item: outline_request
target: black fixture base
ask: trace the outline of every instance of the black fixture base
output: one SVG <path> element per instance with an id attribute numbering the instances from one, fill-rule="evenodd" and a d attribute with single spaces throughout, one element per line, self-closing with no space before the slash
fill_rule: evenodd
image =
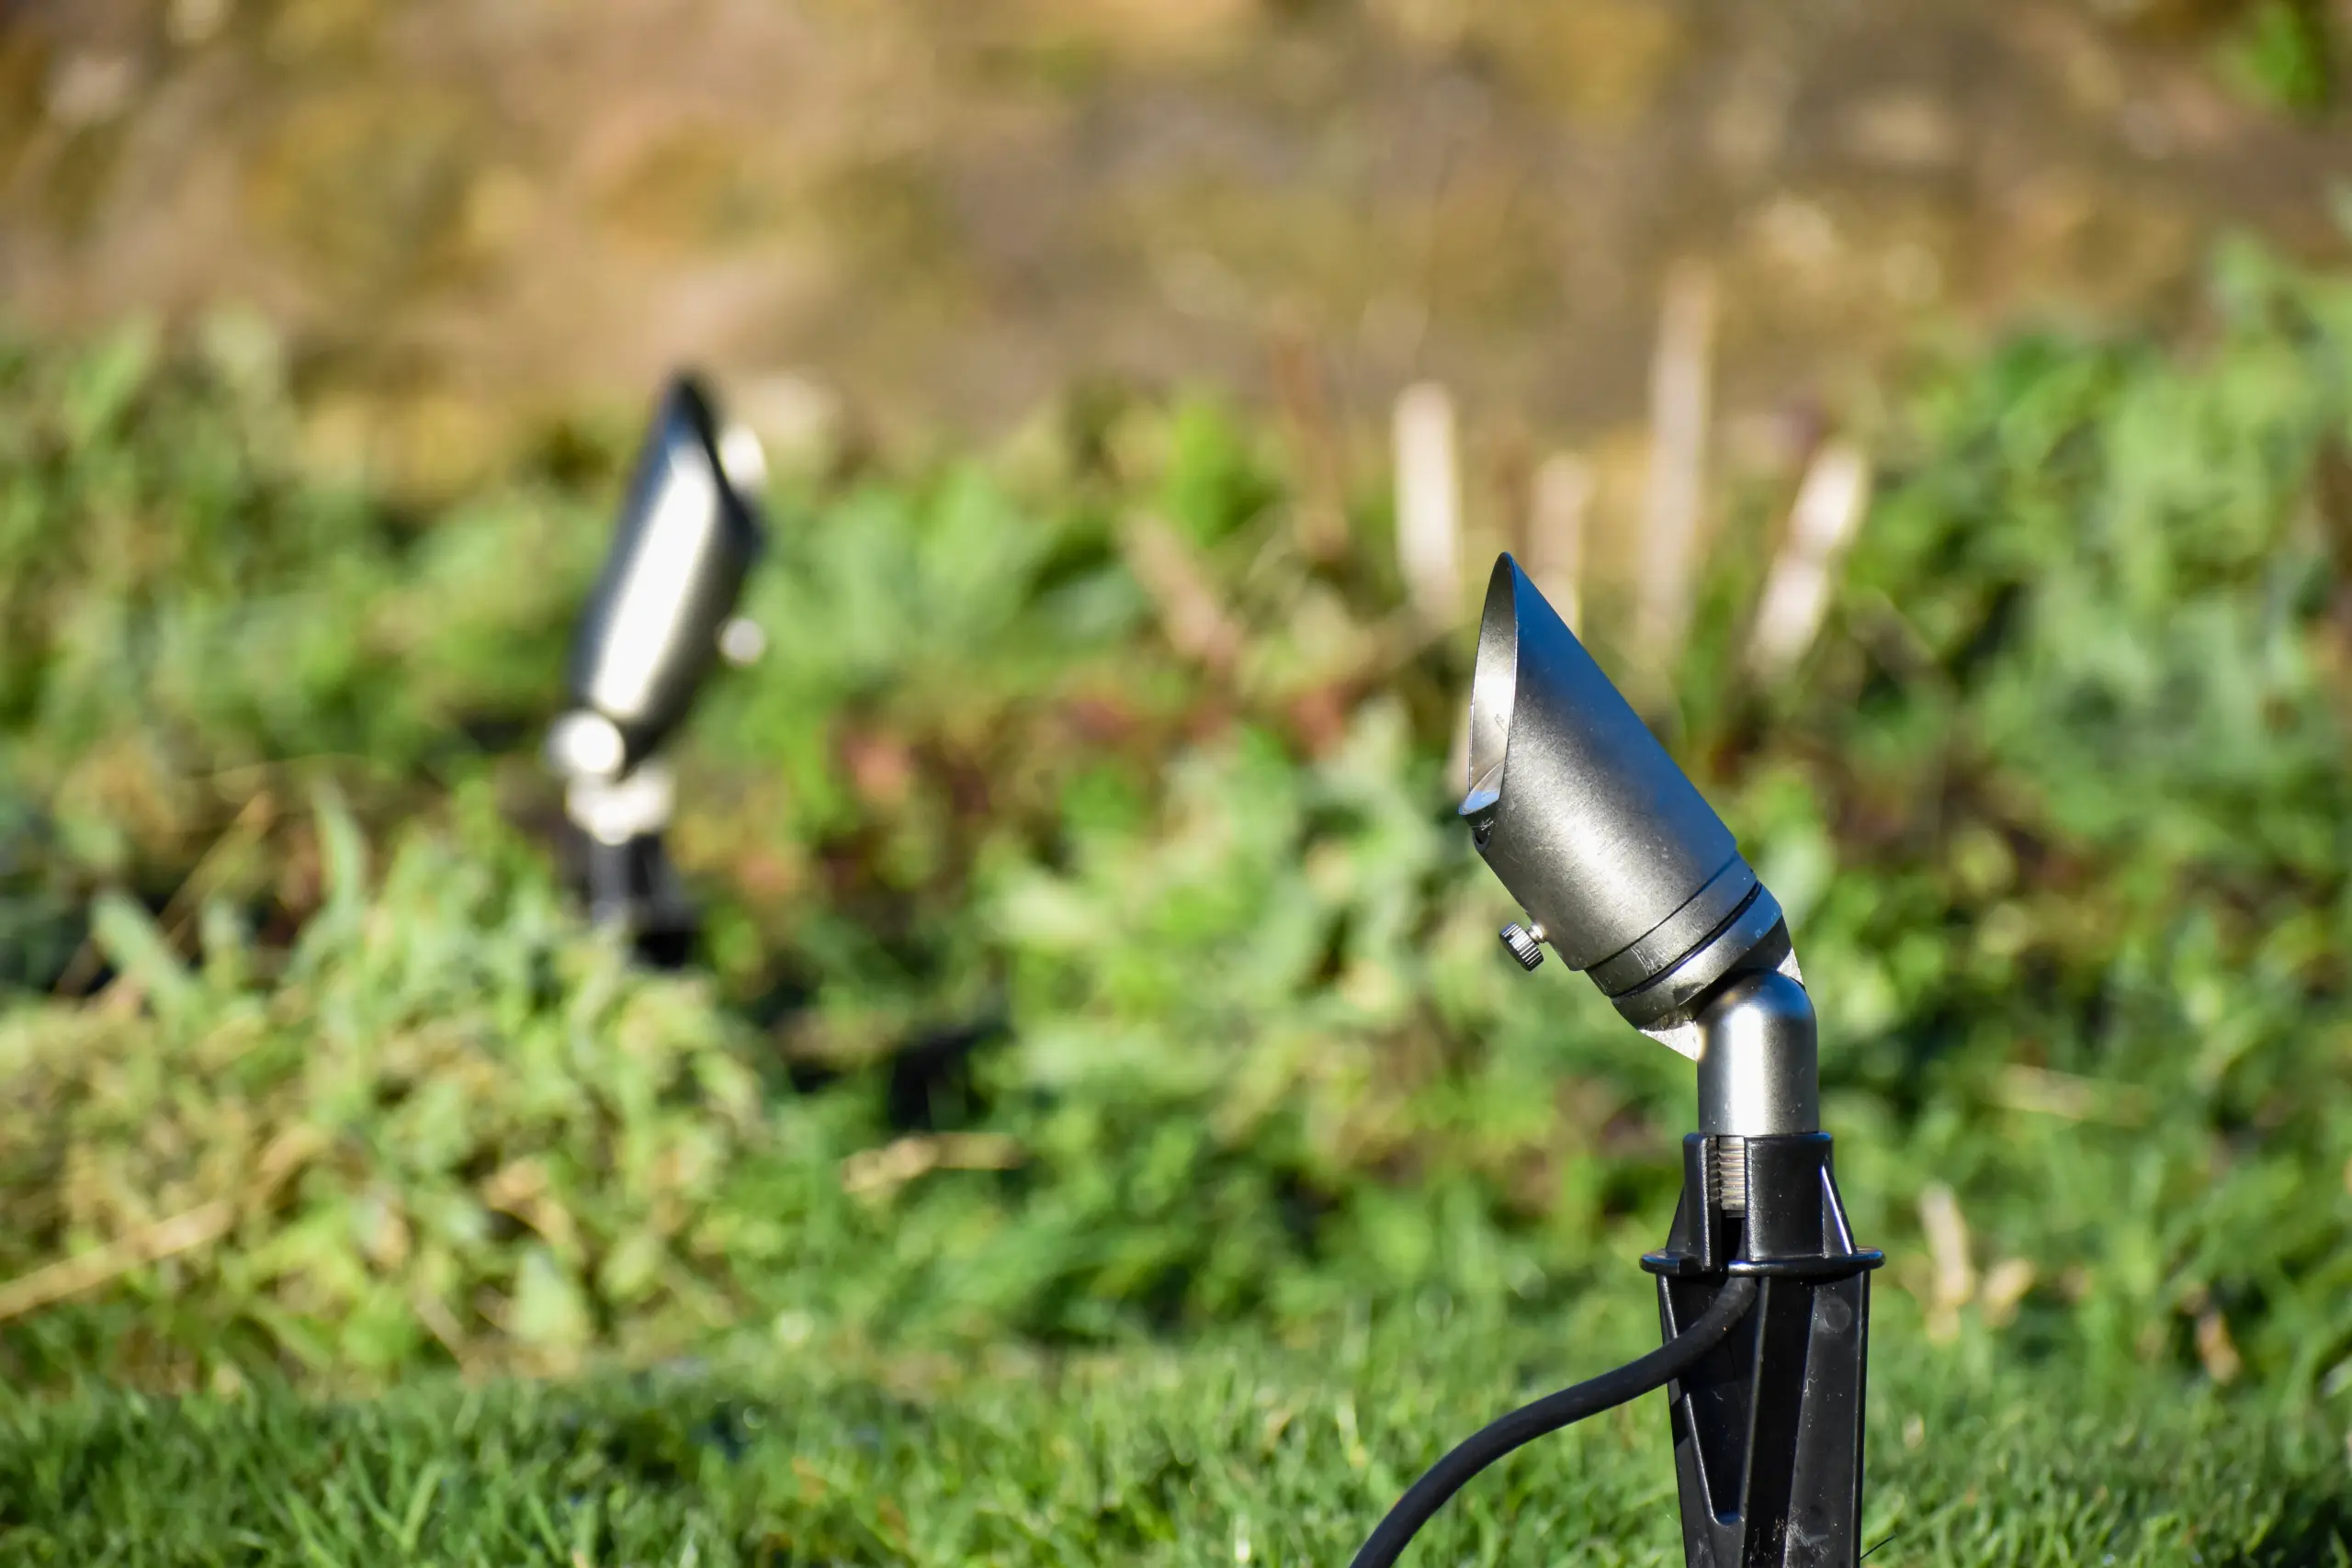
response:
<path id="1" fill-rule="evenodd" d="M 1662 1329 L 1669 1341 L 1697 1319 L 1733 1276 L 1757 1277 L 1757 1302 L 1731 1334 L 1669 1389 L 1684 1548 L 1688 1568 L 1852 1568 L 1860 1562 L 1863 1416 L 1870 1272 L 1883 1261 L 1882 1253 L 1856 1247 L 1832 1174 L 1830 1137 L 1817 1133 L 1738 1138 L 1693 1134 L 1684 1139 L 1684 1189 L 1666 1248 L 1642 1260 L 1658 1279 Z"/>

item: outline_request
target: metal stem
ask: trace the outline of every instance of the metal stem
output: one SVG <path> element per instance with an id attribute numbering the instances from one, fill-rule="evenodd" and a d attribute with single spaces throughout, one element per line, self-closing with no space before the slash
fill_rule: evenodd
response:
<path id="1" fill-rule="evenodd" d="M 1778 971 L 1747 975 L 1730 984 L 1706 1004 L 1698 1016 L 1698 1132 L 1714 1138 L 1740 1138 L 1819 1131 L 1816 1019 L 1810 998 L 1801 984 Z"/>

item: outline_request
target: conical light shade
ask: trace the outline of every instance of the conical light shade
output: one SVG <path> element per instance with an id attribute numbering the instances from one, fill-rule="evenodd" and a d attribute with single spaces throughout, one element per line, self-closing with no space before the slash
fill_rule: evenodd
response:
<path id="1" fill-rule="evenodd" d="M 1779 911 L 1738 852 L 1734 836 L 1510 557 L 1497 561 L 1484 609 L 1473 687 L 1468 789 L 1461 808 L 1484 858 L 1569 967 L 1585 971 L 1634 1021 L 1643 1022 L 1684 987 L 1657 986 L 1722 937 L 1756 946 L 1749 924 L 1778 928 Z"/>

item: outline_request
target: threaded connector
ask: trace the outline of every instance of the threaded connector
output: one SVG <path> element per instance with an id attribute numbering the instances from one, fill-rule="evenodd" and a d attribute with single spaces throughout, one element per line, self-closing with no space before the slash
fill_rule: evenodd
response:
<path id="1" fill-rule="evenodd" d="M 1499 939 L 1514 959 L 1526 970 L 1533 971 L 1544 961 L 1542 944 L 1546 935 L 1540 924 L 1531 929 L 1513 921 L 1500 930 Z"/>
<path id="2" fill-rule="evenodd" d="M 1745 1136 L 1719 1135 L 1713 1140 L 1712 1147 L 1722 1212 L 1730 1216 L 1745 1215 L 1747 1197 L 1747 1176 L 1745 1156 Z"/>

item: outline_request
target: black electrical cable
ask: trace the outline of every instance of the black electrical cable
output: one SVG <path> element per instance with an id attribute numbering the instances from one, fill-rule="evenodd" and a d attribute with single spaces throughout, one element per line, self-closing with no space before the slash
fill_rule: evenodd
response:
<path id="1" fill-rule="evenodd" d="M 1731 1277 L 1705 1311 L 1690 1326 L 1657 1349 L 1602 1375 L 1544 1396 L 1494 1421 L 1446 1454 L 1405 1493 L 1351 1561 L 1351 1568 L 1392 1568 L 1413 1537 L 1459 1489 L 1482 1470 L 1532 1439 L 1660 1388 L 1687 1371 L 1720 1342 L 1745 1314 L 1758 1292 L 1753 1277 Z"/>

